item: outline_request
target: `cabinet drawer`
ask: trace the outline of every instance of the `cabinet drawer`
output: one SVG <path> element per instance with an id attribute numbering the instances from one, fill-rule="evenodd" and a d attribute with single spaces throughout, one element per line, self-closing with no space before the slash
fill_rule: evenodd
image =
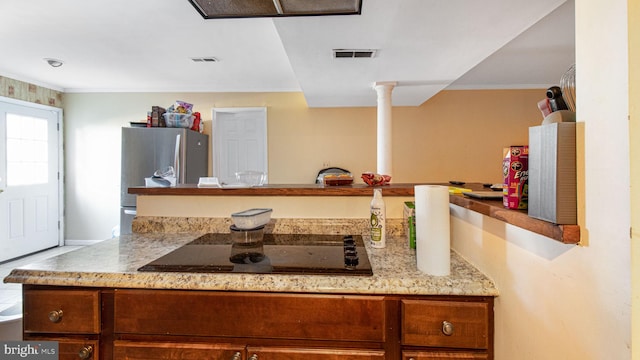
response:
<path id="1" fill-rule="evenodd" d="M 199 360 L 203 359 L 218 360 L 222 360 L 241 359 L 244 352 L 244 347 L 237 345 L 233 345 L 206 343 L 187 343 L 165 342 L 145 342 L 123 341 L 114 341 L 114 360 L 146 360 L 150 359 L 177 360 Z"/>
<path id="2" fill-rule="evenodd" d="M 255 354 L 259 360 L 348 360 L 385 360 L 385 350 L 349 349 L 321 349 L 299 348 L 271 347 L 247 347 L 247 356 L 250 357 Z"/>
<path id="3" fill-rule="evenodd" d="M 489 311 L 489 304 L 485 302 L 466 302 L 419 300 L 403 300 L 401 305 L 402 311 L 401 337 L 403 345 L 481 349 L 489 349 Z"/>
<path id="4" fill-rule="evenodd" d="M 385 307 L 383 297 L 373 296 L 312 295 L 296 294 L 232 293 L 177 291 L 115 290 L 115 333 L 240 337 L 319 340 L 384 342 L 385 338 Z"/>
<path id="5" fill-rule="evenodd" d="M 56 358 L 59 360 L 96 360 L 100 359 L 99 348 L 99 340 L 87 338 L 71 337 L 66 338 L 58 337 L 46 337 L 38 335 L 32 336 L 28 335 L 24 337 L 24 341 L 54 341 L 58 343 L 58 353 Z M 25 359 L 29 359 L 29 357 L 25 357 Z"/>
<path id="6" fill-rule="evenodd" d="M 488 360 L 489 358 L 488 354 L 484 353 L 462 352 L 448 352 L 436 351 L 432 352 L 422 351 L 403 351 L 402 356 L 402 360 Z"/>
<path id="7" fill-rule="evenodd" d="M 96 334 L 100 333 L 100 294 L 98 290 L 25 290 L 23 294 L 24 320 L 24 332 L 29 333 L 75 333 Z"/>
<path id="8" fill-rule="evenodd" d="M 59 343 L 59 360 L 76 360 L 80 359 L 87 360 L 96 360 L 100 359 L 99 352 L 99 342 L 96 340 L 85 340 L 63 339 L 58 339 Z"/>

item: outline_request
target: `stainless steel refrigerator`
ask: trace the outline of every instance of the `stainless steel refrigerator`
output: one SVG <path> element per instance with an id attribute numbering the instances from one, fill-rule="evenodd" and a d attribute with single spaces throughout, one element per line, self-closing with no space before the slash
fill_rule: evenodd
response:
<path id="1" fill-rule="evenodd" d="M 136 195 L 128 194 L 128 188 L 133 187 L 145 186 L 145 178 L 152 177 L 155 171 L 171 166 L 176 170 L 176 184 L 197 184 L 200 177 L 206 177 L 208 173 L 208 156 L 209 136 L 198 132 L 182 128 L 122 128 L 121 165 L 121 190 L 120 235 L 130 234 L 132 221 L 136 213 Z"/>

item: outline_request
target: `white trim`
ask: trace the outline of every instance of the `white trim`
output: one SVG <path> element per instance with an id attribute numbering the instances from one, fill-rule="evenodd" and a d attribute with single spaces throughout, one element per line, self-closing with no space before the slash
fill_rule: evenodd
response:
<path id="1" fill-rule="evenodd" d="M 82 246 L 93 245 L 103 241 L 105 240 L 82 240 L 66 239 L 65 242 L 65 246 Z"/>
<path id="2" fill-rule="evenodd" d="M 443 90 L 520 90 L 543 89 L 547 89 L 552 86 L 555 86 L 552 84 L 453 84 L 444 88 Z"/>

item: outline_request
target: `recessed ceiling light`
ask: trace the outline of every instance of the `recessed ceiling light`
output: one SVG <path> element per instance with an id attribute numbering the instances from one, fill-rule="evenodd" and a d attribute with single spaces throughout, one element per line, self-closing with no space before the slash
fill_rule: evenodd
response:
<path id="1" fill-rule="evenodd" d="M 51 66 L 56 68 L 61 66 L 63 65 L 63 61 L 57 59 L 49 58 L 45 58 L 44 60 Z"/>

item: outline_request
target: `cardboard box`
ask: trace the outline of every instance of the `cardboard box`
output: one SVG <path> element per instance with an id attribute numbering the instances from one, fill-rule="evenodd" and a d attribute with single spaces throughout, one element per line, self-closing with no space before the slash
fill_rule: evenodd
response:
<path id="1" fill-rule="evenodd" d="M 528 146 L 512 146 L 503 150 L 503 205 L 510 209 L 527 209 L 528 205 Z"/>
<path id="2" fill-rule="evenodd" d="M 166 111 L 163 107 L 157 106 L 152 106 L 151 118 L 152 122 L 152 127 L 166 127 L 166 125 L 165 120 L 163 115 Z"/>
<path id="3" fill-rule="evenodd" d="M 410 248 L 415 250 L 416 246 L 416 240 L 415 217 L 415 202 L 411 201 L 404 202 L 403 220 L 404 228 Z"/>
<path id="4" fill-rule="evenodd" d="M 566 123 L 553 123 L 529 128 L 529 187 L 528 216 L 558 224 L 577 224 L 577 185 L 576 146 L 576 123 L 571 121 Z"/>

